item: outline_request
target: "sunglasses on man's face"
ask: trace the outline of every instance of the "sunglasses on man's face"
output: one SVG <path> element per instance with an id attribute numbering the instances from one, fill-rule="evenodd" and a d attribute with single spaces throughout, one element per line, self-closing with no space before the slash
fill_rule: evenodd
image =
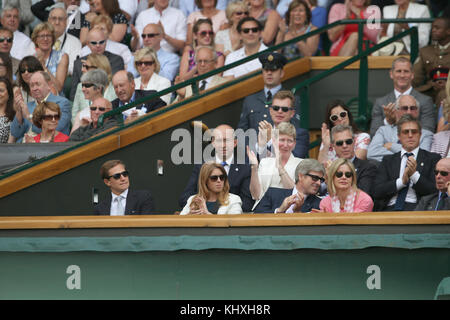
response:
<path id="1" fill-rule="evenodd" d="M 353 173 L 350 171 L 344 172 L 346 173 L 339 171 L 338 170 L 335 174 L 336 177 L 339 178 L 343 177 L 344 174 L 346 178 L 350 178 L 353 177 Z"/>
<path id="2" fill-rule="evenodd" d="M 2 43 L 6 41 L 8 43 L 12 43 L 13 39 L 12 37 L 0 37 L 0 43 Z"/>
<path id="3" fill-rule="evenodd" d="M 90 44 L 93 46 L 99 45 L 103 45 L 106 41 L 107 40 L 103 40 L 99 41 L 90 41 Z"/>
<path id="4" fill-rule="evenodd" d="M 60 119 L 60 115 L 43 115 L 42 118 L 42 120 L 52 121 L 56 121 Z"/>
<path id="5" fill-rule="evenodd" d="M 224 174 L 220 175 L 213 175 L 208 178 L 213 182 L 215 182 L 219 180 L 220 179 L 221 181 L 225 181 L 226 177 L 226 175 L 222 175 Z"/>
<path id="6" fill-rule="evenodd" d="M 294 108 L 292 107 L 280 106 L 276 106 L 273 105 L 269 107 L 271 108 L 276 112 L 277 112 L 281 109 L 285 113 L 289 111 L 294 110 Z"/>
<path id="7" fill-rule="evenodd" d="M 414 111 L 418 110 L 418 107 L 416 106 L 401 106 L 398 108 L 402 111 L 406 111 L 411 110 L 409 111 Z"/>
<path id="8" fill-rule="evenodd" d="M 330 119 L 332 122 L 336 122 L 339 118 L 344 119 L 346 116 L 347 118 L 347 111 L 343 111 L 338 114 L 332 115 L 331 114 Z"/>
<path id="9" fill-rule="evenodd" d="M 124 172 L 117 173 L 108 177 L 108 179 L 112 178 L 116 180 L 119 180 L 121 176 L 125 177 L 125 178 L 129 176 L 129 172 L 127 171 L 122 171 Z"/>
<path id="10" fill-rule="evenodd" d="M 347 145 L 352 145 L 354 141 L 353 139 L 347 139 L 345 140 L 339 140 L 335 142 L 335 145 L 340 147 L 343 146 L 344 142 Z"/>
<path id="11" fill-rule="evenodd" d="M 434 170 L 435 175 L 437 176 L 439 174 L 444 177 L 448 176 L 449 172 L 446 171 Z"/>
<path id="12" fill-rule="evenodd" d="M 404 135 L 415 135 L 419 133 L 419 129 L 403 129 L 405 130 L 401 130 L 401 133 Z"/>
<path id="13" fill-rule="evenodd" d="M 157 36 L 160 34 L 158 33 L 150 33 L 146 34 L 141 34 L 142 38 L 144 39 L 148 37 L 148 38 L 152 38 Z"/>
<path id="14" fill-rule="evenodd" d="M 244 34 L 248 34 L 251 30 L 252 33 L 256 33 L 260 31 L 258 27 L 253 27 L 255 28 L 243 28 L 242 31 Z"/>
<path id="15" fill-rule="evenodd" d="M 96 111 L 97 109 L 102 112 L 108 109 L 104 107 L 91 106 L 90 109 L 92 111 Z"/>
<path id="16" fill-rule="evenodd" d="M 306 176 L 308 176 L 315 182 L 319 181 L 319 179 L 322 184 L 325 180 L 323 177 L 320 177 L 316 175 L 314 175 L 307 173 Z"/>

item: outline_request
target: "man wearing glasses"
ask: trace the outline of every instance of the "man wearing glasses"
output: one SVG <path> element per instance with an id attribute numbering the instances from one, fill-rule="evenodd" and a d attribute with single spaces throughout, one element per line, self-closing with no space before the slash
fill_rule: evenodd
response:
<path id="1" fill-rule="evenodd" d="M 395 120 L 394 124 L 385 125 L 379 128 L 370 143 L 367 155 L 368 159 L 379 161 L 383 160 L 383 156 L 395 154 L 400 151 L 402 147 L 399 141 L 397 132 L 398 130 L 396 123 L 403 115 L 408 114 L 417 119 L 419 115 L 421 107 L 416 99 L 410 95 L 402 95 L 396 100 L 394 107 L 396 120 Z M 420 137 L 420 148 L 425 150 L 430 151 L 433 137 L 433 133 L 426 129 L 422 129 Z"/>
<path id="2" fill-rule="evenodd" d="M 373 196 L 376 201 L 375 208 L 382 211 L 413 211 L 421 198 L 434 192 L 435 188 L 435 176 L 434 171 L 436 164 L 440 159 L 440 155 L 423 150 L 419 145 L 422 131 L 420 122 L 410 114 L 405 114 L 399 119 L 397 129 L 397 137 L 400 142 L 401 147 L 399 151 L 393 154 L 384 156 L 376 176 L 373 191 Z"/>
<path id="3" fill-rule="evenodd" d="M 100 169 L 100 174 L 102 179 L 105 184 L 111 191 L 111 192 L 106 199 L 95 206 L 94 213 L 98 215 L 104 215 L 117 216 L 130 215 L 149 214 L 154 213 L 154 204 L 152 194 L 147 190 L 135 190 L 130 188 L 129 174 L 124 163 L 119 160 L 111 160 L 104 163 Z"/>
<path id="4" fill-rule="evenodd" d="M 90 108 L 91 123 L 87 124 L 81 126 L 73 132 L 70 136 L 69 141 L 83 141 L 93 136 L 113 127 L 118 125 L 117 119 L 113 118 L 105 118 L 102 127 L 98 126 L 98 120 L 101 115 L 107 112 L 112 110 L 111 102 L 106 99 L 102 97 L 94 100 L 91 105 Z"/>
<path id="5" fill-rule="evenodd" d="M 436 183 L 436 187 L 437 191 L 430 195 L 422 197 L 415 209 L 415 211 L 429 211 L 450 210 L 450 158 L 444 158 L 439 161 L 436 165 L 435 174 Z"/>
<path id="6" fill-rule="evenodd" d="M 317 195 L 321 183 L 324 182 L 325 170 L 324 166 L 321 163 L 314 159 L 304 159 L 297 165 L 295 173 L 295 186 L 293 189 L 271 188 L 268 189 L 254 211 L 256 213 L 282 213 L 311 212 L 312 209 L 319 209 L 321 199 Z"/>

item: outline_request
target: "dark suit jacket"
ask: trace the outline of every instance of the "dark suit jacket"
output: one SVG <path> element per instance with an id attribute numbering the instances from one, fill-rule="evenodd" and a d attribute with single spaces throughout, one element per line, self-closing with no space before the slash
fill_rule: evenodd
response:
<path id="1" fill-rule="evenodd" d="M 74 99 L 78 83 L 79 83 L 82 75 L 81 66 L 82 68 L 82 60 L 88 56 L 84 56 L 75 60 L 73 68 L 72 80 L 71 87 L 70 96 L 70 100 L 73 101 Z M 124 70 L 124 61 L 122 57 L 109 52 L 105 50 L 104 54 L 108 59 L 110 63 L 113 76 L 117 71 Z"/>
<path id="2" fill-rule="evenodd" d="M 127 195 L 125 211 L 125 215 L 131 215 L 150 214 L 154 213 L 155 208 L 153 198 L 151 194 L 148 190 L 135 190 L 129 189 Z M 97 215 L 110 215 L 112 197 L 110 192 L 107 198 L 94 207 L 94 213 Z"/>
<path id="3" fill-rule="evenodd" d="M 151 100 L 141 105 L 135 107 L 140 110 L 143 106 L 147 109 L 146 113 L 148 113 L 161 107 L 166 106 L 166 104 L 162 99 L 158 97 Z M 135 101 L 140 100 L 145 97 L 153 94 L 157 92 L 156 90 L 135 90 Z M 112 104 L 113 109 L 115 109 L 119 107 L 120 101 L 118 98 L 111 102 Z"/>
<path id="4" fill-rule="evenodd" d="M 286 197 L 292 195 L 293 189 L 274 188 L 270 187 L 266 192 L 261 200 L 258 204 L 254 211 L 256 213 L 273 213 L 282 203 Z M 314 195 L 309 195 L 305 200 L 301 208 L 301 212 L 310 212 L 312 208 L 319 209 L 321 199 Z"/>
<path id="5" fill-rule="evenodd" d="M 362 160 L 356 157 L 353 162 L 357 176 L 357 187 L 362 190 L 368 194 L 372 196 L 372 187 L 376 177 L 377 173 L 377 166 L 370 161 L 366 160 Z"/>
<path id="6" fill-rule="evenodd" d="M 250 183 L 251 169 L 249 164 L 236 164 L 231 164 L 228 176 L 228 180 L 230 185 L 230 190 L 229 192 L 239 196 L 242 201 L 242 208 L 243 212 L 251 212 L 254 202 L 251 196 L 249 188 Z M 202 165 L 198 164 L 193 166 L 194 168 L 187 184 L 179 199 L 179 205 L 182 209 L 186 205 L 188 198 L 198 192 L 198 179 L 200 171 Z"/>
<path id="7" fill-rule="evenodd" d="M 380 202 L 377 206 L 377 209 L 382 210 L 384 209 L 391 198 L 397 194 L 396 180 L 399 178 L 401 159 L 400 152 L 396 153 L 396 154 L 384 156 L 376 175 L 373 191 L 373 197 Z M 420 148 L 416 159 L 417 165 L 417 170 L 420 174 L 420 178 L 417 183 L 413 185 L 418 201 L 420 201 L 420 198 L 435 191 L 435 179 L 434 170 L 437 162 L 441 159 L 438 154 L 429 152 Z"/>
<path id="8" fill-rule="evenodd" d="M 435 193 L 425 196 L 422 197 L 418 203 L 415 209 L 415 211 L 434 211 L 436 207 L 437 203 L 439 199 L 439 192 L 435 192 Z M 450 197 L 447 197 L 444 202 L 444 207 L 440 210 L 450 210 Z"/>

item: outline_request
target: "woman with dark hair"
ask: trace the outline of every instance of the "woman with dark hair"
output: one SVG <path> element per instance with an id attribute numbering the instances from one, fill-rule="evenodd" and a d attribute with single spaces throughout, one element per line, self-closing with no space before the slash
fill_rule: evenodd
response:
<path id="1" fill-rule="evenodd" d="M 332 128 L 337 125 L 347 125 L 352 127 L 354 133 L 355 143 L 355 153 L 356 157 L 363 160 L 367 159 L 367 153 L 370 142 L 370 136 L 368 133 L 362 132 L 358 128 L 349 109 L 342 100 L 334 100 L 327 105 L 325 121 L 322 125 L 322 142 L 318 157 L 319 162 L 323 164 L 336 159 L 336 154 L 331 144 L 331 140 L 330 133 Z"/>
<path id="2" fill-rule="evenodd" d="M 12 83 L 13 79 L 12 62 L 9 54 L 5 52 L 0 52 L 0 77 L 7 77 Z"/>
<path id="3" fill-rule="evenodd" d="M 114 25 L 112 31 L 109 36 L 109 40 L 110 39 L 117 42 L 123 42 L 126 34 L 129 22 L 126 16 L 120 8 L 118 0 L 92 0 L 90 6 L 93 6 L 94 10 L 97 14 L 101 14 L 109 16 L 112 20 Z M 82 28 L 80 34 L 80 40 L 83 46 L 87 44 L 87 37 L 90 27 L 90 23 L 87 19 L 83 23 Z"/>
<path id="4" fill-rule="evenodd" d="M 15 115 L 14 102 L 14 96 L 11 81 L 6 77 L 0 77 L 0 143 L 7 143 L 10 135 L 10 125 L 13 120 Z"/>
<path id="5" fill-rule="evenodd" d="M 187 202 L 180 215 L 195 214 L 203 215 L 204 214 L 242 214 L 242 202 L 239 196 L 228 192 L 230 188 L 226 171 L 220 163 L 208 162 L 201 167 L 198 182 L 198 193 L 190 197 Z"/>
<path id="6" fill-rule="evenodd" d="M 305 34 L 317 29 L 317 27 L 312 25 L 311 20 L 312 15 L 308 4 L 303 0 L 293 0 L 290 4 L 285 17 L 285 22 L 280 23 L 280 32 L 278 32 L 276 43 L 277 44 L 287 41 Z M 319 35 L 315 35 L 305 40 L 285 46 L 281 49 L 281 53 L 288 59 L 292 59 L 298 57 L 312 56 L 317 52 L 319 41 Z"/>
<path id="7" fill-rule="evenodd" d="M 27 56 L 22 59 L 19 64 L 17 73 L 17 77 L 18 89 L 20 88 L 21 92 L 15 91 L 15 97 L 18 98 L 18 93 L 21 93 L 21 98 L 25 104 L 34 100 L 31 96 L 30 91 L 29 82 L 31 77 L 34 72 L 39 71 L 44 71 L 44 70 L 40 62 L 36 57 L 32 56 Z"/>
<path id="8" fill-rule="evenodd" d="M 41 133 L 33 137 L 25 134 L 24 138 L 26 143 L 32 143 L 65 142 L 69 140 L 69 136 L 66 135 L 56 130 L 59 120 L 61 116 L 61 112 L 60 108 L 57 103 L 51 102 L 43 102 L 38 104 L 33 112 L 32 119 L 33 124 L 37 127 L 41 129 Z"/>

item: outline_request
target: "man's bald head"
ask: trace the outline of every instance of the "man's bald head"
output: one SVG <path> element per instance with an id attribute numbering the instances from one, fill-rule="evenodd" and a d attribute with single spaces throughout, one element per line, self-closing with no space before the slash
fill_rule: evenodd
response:
<path id="1" fill-rule="evenodd" d="M 237 140 L 234 134 L 234 130 L 231 126 L 224 124 L 218 126 L 213 130 L 212 139 L 212 144 L 215 150 L 216 156 L 218 156 L 221 160 L 226 161 L 224 160 L 229 159 L 234 152 L 234 148 L 235 148 L 237 144 Z"/>
<path id="2" fill-rule="evenodd" d="M 112 83 L 116 94 L 119 99 L 122 103 L 128 103 L 133 95 L 135 90 L 135 84 L 133 75 L 131 73 L 124 70 L 122 70 L 115 73 L 112 79 Z"/>

